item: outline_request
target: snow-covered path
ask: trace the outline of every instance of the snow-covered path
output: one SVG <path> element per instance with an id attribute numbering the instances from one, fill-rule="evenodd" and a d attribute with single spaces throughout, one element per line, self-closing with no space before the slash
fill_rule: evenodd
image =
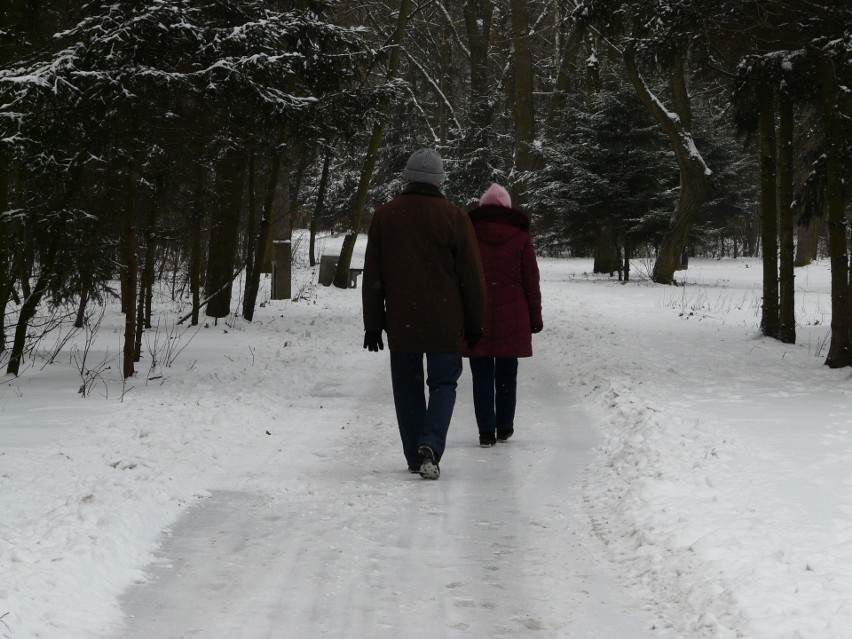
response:
<path id="1" fill-rule="evenodd" d="M 114 639 L 222 638 L 399 637 L 630 637 L 634 639 L 651 636 L 652 618 L 614 581 L 581 505 L 584 469 L 592 460 L 595 438 L 590 418 L 578 410 L 570 389 L 560 387 L 558 368 L 544 354 L 522 362 L 516 439 L 488 450 L 477 446 L 467 370 L 463 376 L 440 481 L 428 482 L 407 473 L 396 434 L 386 354 L 363 354 L 358 371 L 339 368 L 329 374 L 329 383 L 314 386 L 312 404 L 323 404 L 304 421 L 288 419 L 278 427 L 297 440 L 290 450 L 271 448 L 268 459 L 258 459 L 254 484 L 266 488 L 257 492 L 219 490 L 188 512 L 161 543 L 160 562 L 150 568 L 151 581 L 132 588 L 123 601 L 128 621 Z"/>
<path id="2" fill-rule="evenodd" d="M 546 330 L 535 338 L 536 357 L 522 362 L 518 436 L 491 451 L 477 447 L 468 374 L 463 375 L 441 481 L 425 482 L 405 472 L 390 397 L 387 353 L 371 354 L 361 349 L 360 291 L 316 288 L 315 269 L 300 268 L 296 300 L 262 303 L 252 324 L 236 319 L 194 327 L 172 326 L 186 309 L 164 292 L 158 302 L 161 320 L 135 377 L 124 386 L 113 357 L 124 323 L 117 306 L 108 307 L 97 348 L 89 355 L 99 374 L 89 396 L 81 400 L 74 351 L 48 364 L 49 344 L 20 378 L 2 378 L 0 393 L 0 636 L 12 639 L 146 639 L 202 637 L 526 637 L 698 639 L 848 639 L 852 634 L 852 503 L 852 411 L 849 371 L 822 365 L 830 320 L 830 270 L 824 262 L 797 271 L 797 345 L 784 345 L 759 336 L 759 260 L 691 260 L 686 287 L 658 287 L 641 280 L 625 284 L 591 273 L 591 260 L 540 259 Z"/>

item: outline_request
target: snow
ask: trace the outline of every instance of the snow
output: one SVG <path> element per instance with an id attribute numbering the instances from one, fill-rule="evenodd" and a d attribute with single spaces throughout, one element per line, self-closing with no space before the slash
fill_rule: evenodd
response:
<path id="1" fill-rule="evenodd" d="M 398 444 L 386 356 L 361 349 L 360 290 L 316 287 L 316 269 L 296 265 L 293 301 L 269 301 L 267 291 L 251 325 L 239 319 L 196 327 L 174 326 L 187 304 L 158 295 L 160 333 L 146 343 L 136 377 L 123 386 L 120 377 L 121 314 L 109 307 L 88 357 L 90 395 L 78 395 L 84 334 L 74 335 L 52 365 L 32 358 L 19 378 L 0 377 L 0 636 L 13 638 L 318 637 L 661 637 L 836 638 L 852 636 L 852 423 L 850 373 L 823 366 L 830 321 L 830 269 L 824 261 L 797 270 L 797 345 L 785 345 L 759 336 L 761 262 L 755 259 L 712 261 L 692 258 L 675 288 L 592 275 L 590 259 L 541 259 L 545 330 L 534 338 L 535 357 L 521 362 L 517 436 L 503 446 L 478 448 L 467 371 L 463 376 L 440 481 L 428 483 L 408 473 Z M 321 251 L 338 253 L 343 237 L 321 239 Z M 47 356 L 64 337 L 51 334 L 39 346 Z M 363 259 L 363 237 L 358 237 L 353 266 Z M 635 263 L 634 277 L 651 266 Z"/>

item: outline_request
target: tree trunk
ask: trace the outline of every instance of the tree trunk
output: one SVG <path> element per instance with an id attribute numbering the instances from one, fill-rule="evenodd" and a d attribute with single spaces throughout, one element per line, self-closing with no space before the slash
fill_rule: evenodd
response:
<path id="1" fill-rule="evenodd" d="M 195 327 L 199 322 L 201 297 L 202 247 L 202 222 L 204 213 L 203 198 L 203 168 L 199 163 L 196 168 L 195 185 L 195 190 L 189 222 L 189 264 L 188 272 L 192 302 L 191 324 Z"/>
<path id="2" fill-rule="evenodd" d="M 269 235 L 269 249 L 271 272 L 271 299 L 275 300 L 284 299 L 290 299 L 292 292 L 291 288 L 292 248 L 291 241 L 292 233 L 290 213 L 291 206 L 290 187 L 290 175 L 291 167 L 286 158 L 282 157 L 275 186 L 274 197 L 272 204 Z"/>
<path id="3" fill-rule="evenodd" d="M 76 328 L 83 328 L 85 321 L 85 313 L 90 295 L 90 289 L 88 286 L 84 286 L 81 291 L 77 314 L 75 319 L 74 326 Z"/>
<path id="4" fill-rule="evenodd" d="M 452 48 L 448 38 L 446 30 L 442 30 L 439 36 L 441 39 L 439 55 L 440 63 L 440 72 L 439 83 L 440 95 L 452 100 L 452 75 L 453 71 L 452 62 Z M 448 139 L 449 121 L 451 114 L 451 110 L 446 100 L 440 97 L 437 101 L 437 111 L 439 144 L 442 146 L 446 145 Z"/>
<path id="5" fill-rule="evenodd" d="M 139 362 L 141 358 L 141 347 L 144 330 L 145 320 L 145 302 L 146 296 L 145 273 L 145 267 L 144 264 L 141 270 L 139 279 L 140 283 L 139 289 L 138 302 L 136 310 L 136 327 L 134 345 L 134 362 Z"/>
<path id="6" fill-rule="evenodd" d="M 491 129 L 494 111 L 494 105 L 490 97 L 492 86 L 489 71 L 489 56 L 494 5 L 493 0 L 466 0 L 464 7 L 465 28 L 470 52 L 469 77 L 469 121 L 460 147 L 467 161 L 465 181 L 478 191 L 483 190 L 492 177 L 492 168 L 488 158 Z"/>
<path id="7" fill-rule="evenodd" d="M 745 248 L 744 249 L 748 257 L 757 257 L 759 249 L 758 246 L 759 242 L 758 237 L 758 220 L 756 219 L 759 215 L 759 211 L 752 211 L 747 214 L 744 237 Z"/>
<path id="8" fill-rule="evenodd" d="M 820 230 L 822 226 L 822 219 L 813 215 L 807 225 L 797 225 L 796 230 L 797 236 L 795 262 L 796 267 L 806 266 L 812 263 L 817 256 L 817 250 Z"/>
<path id="9" fill-rule="evenodd" d="M 282 171 L 281 184 L 284 188 L 281 192 L 281 196 L 276 198 L 280 203 L 282 212 L 277 223 L 273 225 L 273 253 L 274 267 L 272 281 L 272 299 L 292 299 L 292 230 L 298 207 L 298 200 L 305 169 L 311 160 L 308 155 L 303 155 L 296 170 L 292 186 L 290 184 L 287 167 Z"/>
<path id="10" fill-rule="evenodd" d="M 587 41 L 589 52 L 585 65 L 586 92 L 588 97 L 591 98 L 599 92 L 601 84 L 600 77 L 600 63 L 597 56 L 596 38 L 592 34 L 588 34 Z"/>
<path id="11" fill-rule="evenodd" d="M 605 227 L 599 227 L 595 234 L 595 243 L 593 269 L 593 273 L 607 273 L 611 275 L 616 271 L 620 270 L 619 257 L 614 238 L 612 229 Z"/>
<path id="12" fill-rule="evenodd" d="M 514 121 L 514 162 L 511 187 L 513 196 L 519 204 L 523 203 L 525 188 L 525 174 L 534 168 L 535 160 L 533 145 L 535 141 L 535 108 L 533 96 L 533 80 L 534 76 L 529 45 L 529 23 L 526 0 L 510 0 L 512 44 L 514 56 L 513 65 L 513 78 L 514 92 L 512 110 Z"/>
<path id="13" fill-rule="evenodd" d="M 152 328 L 152 307 L 153 289 L 155 278 L 155 265 L 157 244 L 155 230 L 157 223 L 158 209 L 160 202 L 160 189 L 158 189 L 149 211 L 148 218 L 144 234 L 145 244 L 145 261 L 142 282 L 145 292 L 144 303 L 143 326 L 147 329 Z"/>
<path id="14" fill-rule="evenodd" d="M 333 283 L 336 288 L 349 288 L 349 272 L 354 247 L 361 229 L 362 221 L 368 197 L 369 188 L 383 135 L 383 116 L 387 109 L 387 101 L 381 107 L 382 116 L 375 124 L 369 141 L 364 165 L 353 202 L 349 226 L 340 253 Z M 401 54 L 401 46 L 404 39 L 411 0 L 400 0 L 400 5 L 395 32 L 391 43 L 392 49 L 385 78 L 392 80 L 397 76 Z"/>
<path id="15" fill-rule="evenodd" d="M 13 231 L 12 223 L 1 216 L 8 209 L 9 199 L 9 164 L 7 155 L 0 149 L 0 354 L 6 349 L 5 330 L 5 309 L 10 298 L 14 282 L 14 277 L 12 269 L 12 235 Z"/>
<path id="16" fill-rule="evenodd" d="M 691 131 L 686 124 L 691 122 L 690 106 L 685 83 L 685 69 L 682 63 L 675 63 L 670 79 L 677 117 L 673 117 L 650 90 L 639 72 L 632 54 L 625 51 L 622 55 L 629 79 L 645 109 L 654 116 L 670 139 L 680 172 L 680 193 L 678 203 L 671 219 L 671 224 L 662 241 L 653 270 L 652 278 L 655 283 L 672 284 L 688 238 L 694 216 L 705 200 L 711 172 L 695 146 Z"/>
<path id="17" fill-rule="evenodd" d="M 760 149 L 760 199 L 763 278 L 763 296 L 761 326 L 762 333 L 768 337 L 779 338 L 779 322 L 778 245 L 778 229 L 776 200 L 777 168 L 777 150 L 775 122 L 774 97 L 771 92 L 765 92 L 760 98 L 761 102 L 759 119 Z"/>
<path id="18" fill-rule="evenodd" d="M 253 315 L 260 279 L 260 262 L 256 259 L 260 230 L 260 220 L 263 212 L 258 209 L 258 203 L 262 208 L 263 200 L 257 197 L 256 159 L 254 153 L 250 153 L 247 163 L 248 177 L 248 200 L 245 239 L 242 253 L 244 257 L 245 267 L 245 277 L 246 287 L 242 312 L 244 318 L 251 322 L 251 317 L 246 317 L 246 310 L 251 309 L 248 314 Z M 257 270 L 257 276 L 258 288 L 254 292 L 253 299 L 249 302 L 250 291 Z M 263 252 L 259 252 L 262 260 Z"/>
<path id="19" fill-rule="evenodd" d="M 330 166 L 332 155 L 331 148 L 326 150 L 315 207 L 310 223 L 309 254 L 310 264 L 312 267 L 316 265 L 316 237 L 318 220 L 324 208 L 324 201 L 327 188 Z"/>
<path id="20" fill-rule="evenodd" d="M 32 243 L 27 241 L 26 223 L 20 219 L 16 219 L 9 222 L 7 227 L 12 243 L 9 247 L 11 261 L 9 265 L 9 292 L 14 300 L 17 296 L 14 285 L 16 280 L 19 282 L 24 299 L 31 294 L 30 283 L 30 277 L 32 270 L 32 254 L 33 250 Z M 23 197 L 23 181 L 20 171 L 20 167 L 16 164 L 10 172 L 10 179 L 14 182 L 13 189 L 14 194 L 13 201 L 14 208 L 21 210 L 24 206 Z"/>
<path id="21" fill-rule="evenodd" d="M 247 217 L 245 231 L 245 239 L 242 252 L 245 268 L 245 292 L 242 303 L 242 317 L 250 322 L 255 308 L 260 279 L 259 264 L 256 258 L 258 253 L 257 246 L 261 230 L 260 220 L 262 212 L 258 210 L 258 201 L 263 202 L 257 197 L 256 188 L 255 156 L 251 154 L 248 160 L 248 196 Z M 255 275 L 257 275 L 257 288 L 252 291 Z"/>
<path id="22" fill-rule="evenodd" d="M 29 324 L 34 317 L 39 304 L 50 283 L 56 264 L 57 256 L 65 234 L 66 219 L 61 216 L 55 229 L 51 229 L 53 236 L 43 257 L 41 265 L 41 271 L 31 292 L 24 300 L 19 314 L 9 361 L 7 367 L 7 374 L 18 376 L 24 352 Z"/>
<path id="23" fill-rule="evenodd" d="M 571 90 L 576 74 L 576 62 L 582 40 L 582 31 L 574 27 L 569 34 L 561 54 L 556 86 L 547 116 L 545 130 L 549 133 L 554 132 L 560 124 L 560 116 L 565 106 L 567 98 Z"/>
<path id="24" fill-rule="evenodd" d="M 231 300 L 235 261 L 237 252 L 245 163 L 235 149 L 229 149 L 216 167 L 215 186 L 214 190 L 217 201 L 214 209 L 217 213 L 217 218 L 212 222 L 209 243 L 207 276 L 205 284 L 205 296 L 208 300 L 205 312 L 207 316 L 217 318 L 227 317 L 231 310 Z"/>
<path id="25" fill-rule="evenodd" d="M 470 52 L 470 127 L 475 133 L 491 125 L 493 108 L 488 98 L 490 86 L 490 81 L 488 71 L 488 59 L 491 28 L 494 8 L 492 0 L 466 0 L 464 8 L 464 15 L 466 31 Z"/>
<path id="26" fill-rule="evenodd" d="M 18 375 L 23 357 L 29 323 L 35 315 L 37 308 L 55 273 L 58 256 L 65 237 L 66 219 L 64 213 L 54 216 L 55 226 L 51 227 L 49 222 L 45 222 L 41 232 L 50 238 L 46 250 L 42 256 L 40 273 L 31 291 L 27 282 L 27 288 L 21 287 L 27 292 L 19 314 L 7 369 L 7 374 Z M 80 169 L 76 165 L 66 177 L 66 182 L 53 190 L 63 201 L 58 202 L 52 209 L 62 212 L 70 200 L 69 194 L 77 192 L 79 187 Z M 16 177 L 16 205 L 22 197 L 20 190 L 20 173 Z"/>
<path id="27" fill-rule="evenodd" d="M 136 351 L 135 346 L 137 318 L 135 303 L 137 293 L 138 277 L 138 266 L 137 249 L 138 243 L 137 196 L 138 171 L 135 161 L 131 161 L 126 178 L 124 234 L 125 279 L 124 294 L 127 298 L 122 302 L 125 309 L 125 328 L 123 350 L 123 376 L 126 380 L 135 373 L 134 365 Z"/>
<path id="28" fill-rule="evenodd" d="M 794 224 L 792 208 L 792 154 L 794 119 L 792 103 L 782 94 L 779 98 L 779 116 L 778 175 L 778 198 L 780 237 L 780 310 L 779 340 L 785 343 L 795 344 L 796 338 L 794 268 Z"/>
<path id="29" fill-rule="evenodd" d="M 837 103 L 838 93 L 837 81 L 831 60 L 825 58 L 820 61 L 820 79 L 822 103 L 822 115 L 825 128 L 825 141 L 827 194 L 826 198 L 829 257 L 831 261 L 831 340 L 825 364 L 833 369 L 852 365 L 852 327 L 850 307 L 849 256 L 843 194 L 843 177 L 840 145 L 843 138 L 840 122 L 841 114 Z"/>
<path id="30" fill-rule="evenodd" d="M 13 223 L 2 217 L 9 207 L 10 169 L 11 165 L 10 158 L 5 149 L 0 149 L 0 354 L 6 349 L 5 328 L 5 312 L 7 304 L 12 295 L 15 277 L 15 272 L 12 267 L 14 260 Z M 6 7 L 0 13 L 0 33 L 6 33 L 15 28 L 20 29 L 20 19 L 24 3 L 19 0 L 7 0 Z M 0 68 L 5 68 L 19 53 L 16 48 L 8 45 L 0 47 Z M 0 106 L 6 106 L 9 97 L 0 93 Z"/>
<path id="31" fill-rule="evenodd" d="M 247 275 L 246 290 L 243 307 L 243 317 L 248 321 L 252 321 L 255 309 L 263 263 L 270 229 L 270 223 L 278 182 L 280 178 L 282 161 L 280 153 L 275 153 L 270 164 L 268 180 L 264 195 L 257 234 L 253 244 L 254 254 L 246 257 L 251 267 L 250 276 Z"/>
<path id="32" fill-rule="evenodd" d="M 26 298 L 31 294 L 30 282 L 32 275 L 35 258 L 34 253 L 34 243 L 29 238 L 31 231 L 27 222 L 19 219 L 14 222 L 16 238 L 13 261 L 13 271 L 16 275 L 21 288 L 22 295 Z M 24 178 L 20 163 L 14 163 L 10 177 L 14 182 L 14 208 L 23 209 L 25 205 L 24 200 Z"/>

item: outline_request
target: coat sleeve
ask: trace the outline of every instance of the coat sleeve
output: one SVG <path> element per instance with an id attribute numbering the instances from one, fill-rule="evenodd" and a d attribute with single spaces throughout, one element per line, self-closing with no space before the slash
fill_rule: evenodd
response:
<path id="1" fill-rule="evenodd" d="M 464 333 L 483 333 L 485 324 L 485 311 L 486 299 L 484 274 L 476 236 L 473 226 L 468 216 L 461 213 L 461 238 L 456 255 L 456 271 L 459 276 L 461 295 L 464 313 Z"/>
<path id="2" fill-rule="evenodd" d="M 531 238 L 527 235 L 522 254 L 521 270 L 523 286 L 529 312 L 531 328 L 543 327 L 541 303 L 540 280 L 540 274 L 534 249 Z"/>
<path id="3" fill-rule="evenodd" d="M 362 276 L 362 302 L 363 318 L 365 330 L 378 330 L 386 328 L 385 315 L 385 292 L 382 273 L 381 236 L 379 215 L 374 215 L 369 228 L 367 244 L 365 254 L 364 270 Z"/>

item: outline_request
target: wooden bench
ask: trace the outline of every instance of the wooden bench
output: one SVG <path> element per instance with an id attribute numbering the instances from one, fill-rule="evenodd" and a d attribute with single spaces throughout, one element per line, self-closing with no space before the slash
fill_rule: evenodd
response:
<path id="1" fill-rule="evenodd" d="M 337 256 L 333 255 L 325 255 L 320 257 L 320 265 L 318 281 L 321 285 L 330 286 L 333 282 L 337 266 Z M 363 274 L 363 268 L 349 268 L 348 288 L 357 288 L 358 277 Z"/>
<path id="2" fill-rule="evenodd" d="M 359 268 L 349 268 L 349 288 L 357 288 L 357 281 L 359 276 L 363 274 L 363 269 Z"/>

